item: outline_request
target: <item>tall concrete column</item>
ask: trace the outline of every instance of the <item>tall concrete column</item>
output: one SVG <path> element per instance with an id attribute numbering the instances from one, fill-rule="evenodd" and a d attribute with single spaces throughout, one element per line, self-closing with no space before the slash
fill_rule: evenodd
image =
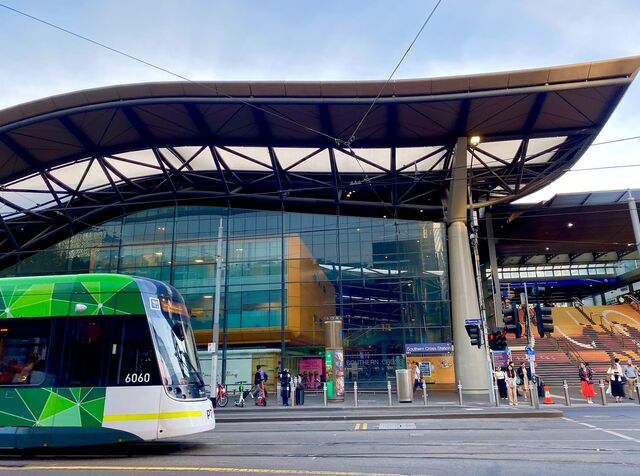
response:
<path id="1" fill-rule="evenodd" d="M 465 393 L 478 394 L 488 392 L 488 382 L 486 354 L 484 350 L 471 345 L 465 327 L 465 319 L 481 319 L 467 224 L 467 137 L 462 137 L 457 140 L 454 159 L 447 214 L 448 226 L 448 246 L 452 325 L 454 346 L 454 366 L 457 380 L 461 381 Z"/>

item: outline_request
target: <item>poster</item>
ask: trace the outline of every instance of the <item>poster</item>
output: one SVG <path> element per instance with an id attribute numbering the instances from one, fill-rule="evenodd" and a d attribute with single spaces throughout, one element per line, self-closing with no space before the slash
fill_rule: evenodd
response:
<path id="1" fill-rule="evenodd" d="M 443 385 L 447 387 L 455 385 L 455 377 L 453 357 L 453 353 L 442 355 L 407 355 L 407 368 L 412 369 L 412 363 L 417 363 L 420 368 L 423 381 L 429 384 Z M 413 383 L 413 374 L 411 371 L 411 380 Z"/>
<path id="2" fill-rule="evenodd" d="M 324 373 L 323 363 L 321 358 L 305 358 L 298 361 L 298 373 L 302 378 L 301 382 L 305 389 L 315 389 L 322 388 L 322 385 Z"/>
<path id="3" fill-rule="evenodd" d="M 333 360 L 335 380 L 335 396 L 344 396 L 344 359 L 343 350 L 333 352 L 334 356 Z"/>

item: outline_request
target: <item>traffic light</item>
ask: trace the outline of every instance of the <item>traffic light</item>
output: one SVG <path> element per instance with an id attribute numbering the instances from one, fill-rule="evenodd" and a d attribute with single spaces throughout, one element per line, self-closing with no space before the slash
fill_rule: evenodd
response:
<path id="1" fill-rule="evenodd" d="M 535 308 L 536 312 L 536 325 L 540 338 L 544 337 L 545 333 L 552 333 L 554 329 L 552 313 L 552 307 L 544 307 L 539 304 L 537 304 Z"/>
<path id="2" fill-rule="evenodd" d="M 507 346 L 506 332 L 502 330 L 497 330 L 490 333 L 489 337 L 490 341 L 490 349 L 498 351 L 506 350 Z"/>
<path id="3" fill-rule="evenodd" d="M 515 334 L 515 338 L 520 338 L 522 334 L 522 326 L 519 321 L 518 309 L 516 304 L 512 304 L 511 307 L 502 311 L 503 315 L 503 319 L 505 326 L 505 330 L 506 332 Z"/>
<path id="4" fill-rule="evenodd" d="M 466 330 L 470 338 L 471 344 L 476 346 L 481 349 L 482 343 L 482 338 L 481 329 L 479 325 L 465 325 Z"/>

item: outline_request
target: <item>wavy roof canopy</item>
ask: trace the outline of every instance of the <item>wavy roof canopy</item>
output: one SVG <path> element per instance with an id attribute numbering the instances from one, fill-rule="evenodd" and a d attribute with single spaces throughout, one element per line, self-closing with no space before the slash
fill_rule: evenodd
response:
<path id="1" fill-rule="evenodd" d="M 472 193 L 477 206 L 510 201 L 540 188 L 574 164 L 598 134 L 640 68 L 640 56 L 574 65 L 501 73 L 431 79 L 355 82 L 176 82 L 124 85 L 69 93 L 23 104 L 0 111 L 0 171 L 1 253 L 25 252 L 55 241 L 66 234 L 124 212 L 125 207 L 152 207 L 167 201 L 205 199 L 238 206 L 303 209 L 312 203 L 317 211 L 401 216 L 411 218 L 442 217 L 442 201 L 449 179 L 454 144 L 459 136 L 481 135 L 482 144 L 467 151 Z M 352 141 L 355 128 L 380 92 L 380 96 Z"/>

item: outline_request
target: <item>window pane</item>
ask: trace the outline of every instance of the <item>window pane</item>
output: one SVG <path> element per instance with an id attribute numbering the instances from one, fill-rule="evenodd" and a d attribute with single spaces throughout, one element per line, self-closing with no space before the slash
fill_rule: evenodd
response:
<path id="1" fill-rule="evenodd" d="M 161 384 L 157 362 L 146 316 L 114 316 L 113 338 L 110 351 L 111 355 L 109 373 L 108 385 L 112 386 L 125 385 L 157 385 Z"/>
<path id="2" fill-rule="evenodd" d="M 67 332 L 66 347 L 67 352 L 66 365 L 66 374 L 62 376 L 61 386 L 72 387 L 87 387 L 102 386 L 102 378 L 104 365 L 107 361 L 105 352 L 107 343 L 105 333 L 106 321 L 103 315 L 94 317 L 70 318 Z"/>
<path id="3" fill-rule="evenodd" d="M 51 331 L 51 321 L 43 320 L 24 319 L 18 320 L 2 320 L 0 331 L 0 385 L 38 385 L 44 383 L 47 356 Z"/>

